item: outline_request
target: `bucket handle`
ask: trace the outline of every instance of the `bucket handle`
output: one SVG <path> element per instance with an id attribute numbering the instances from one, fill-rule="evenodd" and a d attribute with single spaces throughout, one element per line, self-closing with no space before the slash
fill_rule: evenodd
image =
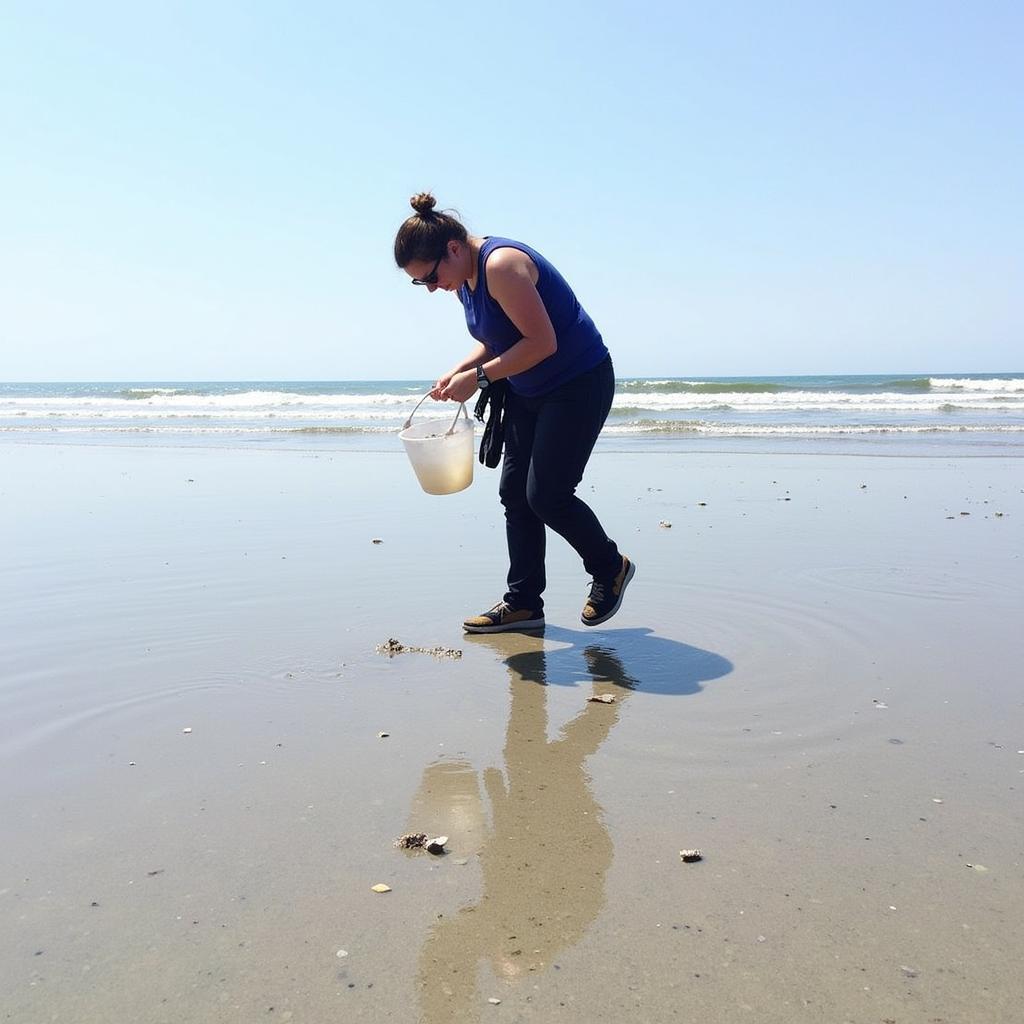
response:
<path id="1" fill-rule="evenodd" d="M 445 436 L 450 436 L 454 433 L 460 411 L 464 416 L 468 422 L 469 417 L 466 411 L 465 402 L 461 402 L 459 410 L 456 411 L 455 417 L 450 427 L 446 432 Z M 417 404 L 403 426 L 403 430 L 408 429 L 412 423 L 413 417 L 426 398 L 430 397 L 432 392 L 428 392 Z"/>

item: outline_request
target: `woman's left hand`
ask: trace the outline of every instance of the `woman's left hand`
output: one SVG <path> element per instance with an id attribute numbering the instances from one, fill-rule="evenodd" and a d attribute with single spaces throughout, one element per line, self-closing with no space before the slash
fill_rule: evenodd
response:
<path id="1" fill-rule="evenodd" d="M 452 376 L 448 384 L 441 392 L 441 399 L 446 400 L 452 400 L 465 403 L 477 390 L 476 373 L 476 368 L 460 372 Z"/>

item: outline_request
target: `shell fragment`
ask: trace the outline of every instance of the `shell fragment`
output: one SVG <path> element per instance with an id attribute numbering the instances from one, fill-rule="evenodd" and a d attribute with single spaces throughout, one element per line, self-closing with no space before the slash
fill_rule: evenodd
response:
<path id="1" fill-rule="evenodd" d="M 445 846 L 448 841 L 448 836 L 439 836 L 430 840 L 426 844 L 426 848 L 429 853 L 437 855 L 445 852 Z"/>

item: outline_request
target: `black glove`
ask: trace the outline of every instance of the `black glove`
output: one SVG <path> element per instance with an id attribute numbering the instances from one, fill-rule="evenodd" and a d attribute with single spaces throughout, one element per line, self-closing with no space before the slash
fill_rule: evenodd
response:
<path id="1" fill-rule="evenodd" d="M 474 411 L 474 416 L 478 421 L 483 422 L 485 413 L 489 405 L 489 410 L 479 450 L 479 461 L 491 469 L 497 467 L 501 459 L 504 439 L 504 409 L 507 387 L 505 380 L 493 381 L 487 388 L 481 390 Z"/>

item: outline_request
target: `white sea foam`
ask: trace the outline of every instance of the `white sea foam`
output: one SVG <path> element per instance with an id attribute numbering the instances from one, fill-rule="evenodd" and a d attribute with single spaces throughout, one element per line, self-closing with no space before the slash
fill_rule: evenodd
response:
<path id="1" fill-rule="evenodd" d="M 275 391 L 254 391 L 235 394 L 197 394 L 178 391 L 166 391 L 147 398 L 132 399 L 110 396 L 11 396 L 0 399 L 0 411 L 17 408 L 91 408 L 172 409 L 189 408 L 246 410 L 303 406 L 331 408 L 389 406 L 411 406 L 409 393 L 383 393 L 367 395 L 325 394 L 309 395 Z M 134 389 L 145 394 L 149 389 Z"/>
<path id="2" fill-rule="evenodd" d="M 171 388 L 151 387 L 149 388 L 127 388 L 121 393 L 126 394 L 135 394 L 148 396 L 157 394 L 164 395 L 171 395 L 181 393 L 183 389 L 177 388 Z"/>
<path id="3" fill-rule="evenodd" d="M 330 420 L 397 418 L 409 414 L 414 405 L 408 392 L 382 392 L 368 395 L 334 394 L 300 394 L 277 391 L 251 391 L 234 394 L 197 395 L 167 389 L 140 399 L 108 396 L 8 396 L 0 400 L 0 416 L 40 415 L 72 418 L 151 419 L 178 417 L 228 418 L 232 417 L 261 418 L 280 415 L 292 418 L 320 418 Z M 797 391 L 768 392 L 748 391 L 705 393 L 687 391 L 616 394 L 612 407 L 617 412 L 634 410 L 667 413 L 726 411 L 749 413 L 919 413 L 945 413 L 963 410 L 995 412 L 1024 409 L 1024 382 L 1008 381 L 998 383 L 1017 386 L 973 388 L 950 386 L 934 391 L 917 392 Z M 997 384 L 975 380 L 974 384 Z"/>
<path id="4" fill-rule="evenodd" d="M 110 434 L 127 434 L 210 435 L 263 435 L 329 433 L 347 434 L 376 433 L 398 434 L 393 425 L 381 426 L 333 426 L 321 427 L 257 426 L 237 424 L 232 426 L 156 425 L 53 425 L 40 426 L 0 424 L 0 433 Z"/>
<path id="5" fill-rule="evenodd" d="M 673 421 L 665 420 L 606 425 L 602 433 L 616 435 L 657 434 L 696 434 L 725 437 L 798 436 L 832 436 L 884 434 L 979 433 L 1024 434 L 1024 424 L 1006 425 L 985 425 L 975 424 L 953 425 L 925 424 L 914 425 L 902 424 L 853 424 L 849 425 L 791 424 L 754 425 L 693 421 Z"/>
<path id="6" fill-rule="evenodd" d="M 755 425 L 676 420 L 606 424 L 602 436 L 673 435 L 696 435 L 724 437 L 790 437 L 944 434 L 989 434 L 1024 435 L 1024 424 L 999 425 L 971 424 L 954 425 L 924 424 L 852 424 L 848 425 L 794 424 Z M 262 426 L 237 424 L 230 426 L 153 424 L 51 425 L 45 426 L 0 424 L 0 434 L 102 435 L 107 434 L 189 436 L 277 436 L 311 434 L 398 434 L 395 425 L 325 426 L 296 427 L 292 426 Z"/>
<path id="7" fill-rule="evenodd" d="M 1024 378 L 785 378 L 726 381 L 633 379 L 620 381 L 605 431 L 615 435 L 820 436 L 857 434 L 1000 433 L 1019 435 L 1024 431 Z M 266 384 L 107 387 L 87 386 L 85 394 L 74 394 L 74 386 L 0 386 L 0 429 L 9 434 L 35 431 L 168 433 L 281 435 L 287 432 L 337 434 L 397 432 L 422 395 L 425 386 L 411 381 L 324 386 L 322 393 L 315 385 Z M 427 402 L 418 414 L 426 418 L 451 415 L 452 405 Z"/>
<path id="8" fill-rule="evenodd" d="M 913 393 L 882 393 L 798 391 L 773 393 L 753 392 L 729 392 L 706 394 L 688 392 L 639 394 L 617 394 L 613 402 L 614 409 L 638 409 L 667 412 L 734 409 L 749 412 L 770 412 L 782 410 L 808 412 L 873 412 L 881 410 L 904 412 L 950 411 L 951 394 Z M 955 407 L 995 411 L 1002 410 L 1015 403 L 1024 410 L 1024 393 L 998 401 L 989 393 L 956 392 Z"/>
<path id="9" fill-rule="evenodd" d="M 356 409 L 304 408 L 292 409 L 281 407 L 234 409 L 230 408 L 186 407 L 159 410 L 96 406 L 91 408 L 51 409 L 35 414 L 42 419 L 94 420 L 132 420 L 141 421 L 194 419 L 213 420 L 237 420 L 254 421 L 279 418 L 314 421 L 325 420 L 334 421 L 386 420 L 398 422 L 405 413 L 393 411 Z M 12 414 L 20 417 L 28 415 L 28 411 L 22 410 Z M 0 416 L 6 411 L 0 408 Z"/>
<path id="10" fill-rule="evenodd" d="M 948 389 L 990 392 L 1001 392 L 1011 394 L 1019 394 L 1024 393 L 1024 379 L 993 378 L 989 379 L 967 378 L 929 378 L 929 384 L 932 389 Z"/>

